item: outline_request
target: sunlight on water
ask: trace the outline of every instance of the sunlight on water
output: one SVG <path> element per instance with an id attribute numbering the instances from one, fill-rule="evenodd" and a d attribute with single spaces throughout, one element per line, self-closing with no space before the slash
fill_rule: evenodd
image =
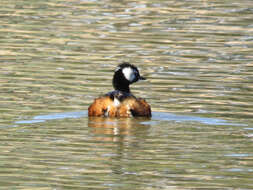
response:
<path id="1" fill-rule="evenodd" d="M 152 112 L 152 120 L 145 123 L 147 124 L 151 124 L 155 122 L 156 121 L 167 121 L 186 122 L 197 122 L 205 124 L 214 125 L 226 125 L 243 126 L 247 126 L 246 124 L 242 124 L 230 123 L 225 120 L 209 118 L 200 117 L 192 116 L 182 116 L 169 113 L 156 112 Z M 87 117 L 88 115 L 87 111 L 81 111 L 77 112 L 72 112 L 58 113 L 47 115 L 41 115 L 33 117 L 31 120 L 24 120 L 16 121 L 15 124 L 29 124 L 34 123 L 45 122 L 49 120 L 54 120 L 63 119 L 74 118 Z"/>

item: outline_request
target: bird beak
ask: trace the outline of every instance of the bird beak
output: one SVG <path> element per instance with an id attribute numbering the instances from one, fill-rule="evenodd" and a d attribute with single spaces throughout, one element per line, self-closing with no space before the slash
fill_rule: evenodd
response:
<path id="1" fill-rule="evenodd" d="M 139 76 L 139 80 L 145 80 L 147 79 L 141 76 Z"/>

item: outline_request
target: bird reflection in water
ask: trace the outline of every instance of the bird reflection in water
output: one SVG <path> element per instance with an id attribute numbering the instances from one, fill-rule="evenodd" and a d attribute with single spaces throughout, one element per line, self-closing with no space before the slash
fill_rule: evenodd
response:
<path id="1" fill-rule="evenodd" d="M 95 136 L 96 140 L 111 142 L 116 142 L 123 141 L 127 138 L 136 137 L 140 135 L 144 135 L 148 133 L 148 129 L 150 128 L 150 125 L 146 124 L 142 124 L 142 122 L 146 122 L 150 120 L 149 118 L 120 118 L 100 117 L 89 117 L 88 126 L 92 128 L 92 131 Z"/>

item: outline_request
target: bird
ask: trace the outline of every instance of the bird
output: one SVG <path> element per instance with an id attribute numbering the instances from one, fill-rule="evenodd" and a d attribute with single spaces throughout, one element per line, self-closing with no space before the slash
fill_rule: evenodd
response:
<path id="1" fill-rule="evenodd" d="M 144 98 L 138 98 L 133 95 L 130 91 L 129 86 L 134 83 L 140 80 L 147 80 L 142 76 L 141 76 L 137 67 L 127 62 L 122 62 L 124 63 L 119 64 L 115 70 L 113 77 L 112 82 L 114 89 L 114 91 L 109 92 L 95 99 L 88 109 L 88 116 L 91 117 L 150 117 L 152 116 L 151 112 L 151 108 Z"/>

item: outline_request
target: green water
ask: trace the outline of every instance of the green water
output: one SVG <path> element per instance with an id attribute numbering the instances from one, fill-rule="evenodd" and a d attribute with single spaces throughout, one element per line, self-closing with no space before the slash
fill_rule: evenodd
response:
<path id="1" fill-rule="evenodd" d="M 253 10 L 252 1 L 247 0 L 237 1 L 209 1 L 205 0 L 187 1 L 165 1 L 157 0 L 145 1 L 45 0 L 0 0 L 0 178 L 0 189 L 90 189 L 123 190 L 136 189 L 140 190 L 175 189 L 253 189 L 253 147 L 252 143 L 253 131 L 253 87 L 252 83 L 253 79 Z M 124 61 L 128 61 L 138 66 L 141 72 L 148 80 L 132 85 L 132 91 L 136 96 L 144 97 L 152 107 L 153 117 L 149 120 L 141 118 L 133 119 L 88 118 L 86 110 L 95 97 L 112 90 L 111 80 L 115 66 Z"/>

